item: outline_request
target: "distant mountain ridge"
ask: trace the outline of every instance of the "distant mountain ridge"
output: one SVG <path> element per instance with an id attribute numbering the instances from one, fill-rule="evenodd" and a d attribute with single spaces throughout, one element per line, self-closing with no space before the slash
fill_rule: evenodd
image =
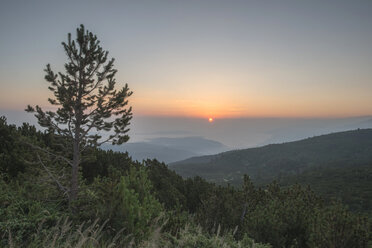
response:
<path id="1" fill-rule="evenodd" d="M 110 149 L 114 151 L 127 152 L 135 160 L 141 161 L 143 160 L 156 158 L 159 161 L 167 163 L 184 159 L 189 157 L 217 153 L 225 151 L 229 149 L 228 147 L 221 143 L 213 140 L 206 139 L 202 137 L 198 137 L 184 137 L 178 138 L 160 137 L 151 139 L 147 141 L 141 142 L 126 143 L 120 146 L 104 145 L 102 148 L 106 150 Z"/>
<path id="2" fill-rule="evenodd" d="M 357 129 L 359 130 L 348 131 L 328 134 L 287 143 L 266 145 L 262 147 L 230 151 L 214 155 L 194 157 L 168 165 L 179 174 L 185 177 L 200 176 L 217 183 L 225 183 L 240 184 L 243 174 L 247 174 L 256 182 L 267 182 L 285 176 L 298 175 L 309 168 L 313 168 L 321 166 L 331 166 L 372 165 L 372 129 Z"/>

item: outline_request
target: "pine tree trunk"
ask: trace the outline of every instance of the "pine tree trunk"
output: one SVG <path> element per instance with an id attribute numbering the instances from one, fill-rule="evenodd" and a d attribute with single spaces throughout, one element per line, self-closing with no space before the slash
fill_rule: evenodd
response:
<path id="1" fill-rule="evenodd" d="M 82 118 L 82 112 L 81 108 L 83 85 L 81 82 L 83 82 L 82 77 L 82 69 L 79 74 L 80 74 L 79 78 L 78 91 L 77 98 L 75 103 L 74 110 L 76 117 L 76 121 L 74 133 L 73 146 L 73 158 L 71 180 L 71 187 L 70 200 L 69 198 L 70 203 L 77 199 L 78 195 L 78 176 L 80 160 L 80 130 Z"/>
<path id="2" fill-rule="evenodd" d="M 73 162 L 72 166 L 71 183 L 70 202 L 70 203 L 75 200 L 77 199 L 78 191 L 78 180 L 79 162 L 80 158 L 79 149 L 79 145 L 78 140 L 75 139 L 74 141 L 73 148 Z"/>
<path id="3" fill-rule="evenodd" d="M 80 160 L 80 136 L 81 116 L 80 106 L 81 98 L 79 93 L 78 102 L 78 103 L 75 109 L 76 117 L 76 123 L 74 135 L 73 148 L 73 161 L 72 166 L 71 183 L 71 187 L 70 200 L 69 198 L 70 203 L 78 198 L 78 176 Z"/>

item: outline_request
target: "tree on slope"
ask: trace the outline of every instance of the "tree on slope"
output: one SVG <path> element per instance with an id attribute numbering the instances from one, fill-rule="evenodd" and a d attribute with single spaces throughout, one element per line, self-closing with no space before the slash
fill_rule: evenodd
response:
<path id="1" fill-rule="evenodd" d="M 69 145 L 63 156 L 57 155 L 71 166 L 71 182 L 67 193 L 70 202 L 78 198 L 78 190 L 79 166 L 82 160 L 82 151 L 88 147 L 95 147 L 110 141 L 113 145 L 125 143 L 129 138 L 128 134 L 130 121 L 132 117 L 132 109 L 128 105 L 128 97 L 133 94 L 129 89 L 127 84 L 119 90 L 115 89 L 115 75 L 117 71 L 114 67 L 114 59 L 108 59 L 108 52 L 103 50 L 97 37 L 87 30 L 81 25 L 77 30 L 77 36 L 75 40 L 71 40 L 71 36 L 69 32 L 67 43 L 61 42 L 68 58 L 65 64 L 65 73 L 54 73 L 49 64 L 47 65 L 45 78 L 50 84 L 49 88 L 54 94 L 54 98 L 48 98 L 49 103 L 56 106 L 56 111 L 45 111 L 37 105 L 34 107 L 27 105 L 26 112 L 34 112 L 40 126 L 47 128 L 50 132 L 66 139 Z M 65 154 L 73 154 L 69 156 Z"/>

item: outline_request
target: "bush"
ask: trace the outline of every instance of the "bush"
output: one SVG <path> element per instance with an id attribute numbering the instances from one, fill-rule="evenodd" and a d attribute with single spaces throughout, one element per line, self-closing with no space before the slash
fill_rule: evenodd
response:
<path id="1" fill-rule="evenodd" d="M 29 237 L 38 230 L 40 223 L 43 222 L 46 229 L 54 225 L 59 217 L 65 214 L 64 212 L 60 210 L 58 206 L 60 202 L 53 201 L 49 203 L 47 199 L 38 199 L 38 196 L 34 194 L 38 191 L 29 190 L 37 188 L 37 185 L 32 186 L 27 183 L 21 184 L 17 181 L 13 181 L 8 184 L 0 177 L 0 235 L 1 239 L 0 246 L 8 242 L 6 238 L 11 234 L 14 241 L 26 244 L 29 242 Z"/>
<path id="2" fill-rule="evenodd" d="M 155 198 L 152 193 L 152 187 L 151 183 L 147 177 L 146 171 L 144 167 L 137 168 L 132 166 L 125 176 L 121 176 L 117 181 L 111 178 L 96 178 L 92 186 L 93 191 L 89 192 L 94 199 L 90 204 L 92 208 L 96 210 L 95 216 L 103 220 L 109 220 L 108 227 L 114 233 L 122 229 L 124 230 L 124 233 L 133 235 L 135 240 L 146 239 L 149 234 L 152 221 L 159 216 L 163 209 L 161 204 Z M 93 218 L 91 213 L 90 218 Z"/>

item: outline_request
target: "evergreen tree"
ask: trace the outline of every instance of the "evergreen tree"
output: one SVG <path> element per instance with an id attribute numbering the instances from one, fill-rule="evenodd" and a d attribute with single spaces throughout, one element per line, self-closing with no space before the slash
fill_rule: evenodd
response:
<path id="1" fill-rule="evenodd" d="M 75 40 L 71 40 L 71 36 L 69 32 L 67 43 L 61 42 L 69 60 L 65 64 L 65 73 L 54 73 L 49 63 L 45 70 L 46 74 L 45 78 L 50 84 L 49 88 L 55 96 L 47 99 L 51 104 L 57 106 L 57 111 L 44 111 L 38 104 L 35 108 L 28 105 L 26 111 L 34 112 L 40 126 L 47 128 L 49 132 L 65 138 L 68 142 L 63 160 L 71 166 L 71 183 L 68 192 L 69 201 L 76 200 L 78 193 L 78 176 L 79 166 L 82 161 L 82 151 L 88 147 L 96 147 L 106 142 L 114 144 L 122 144 L 128 140 L 128 126 L 132 117 L 131 107 L 128 106 L 128 97 L 133 94 L 129 89 L 127 84 L 120 90 L 115 89 L 116 82 L 115 77 L 117 70 L 113 68 L 114 59 L 108 59 L 108 52 L 103 50 L 97 37 L 87 30 L 81 25 L 77 30 L 77 36 Z M 107 132 L 106 136 L 102 136 L 102 132 Z"/>

